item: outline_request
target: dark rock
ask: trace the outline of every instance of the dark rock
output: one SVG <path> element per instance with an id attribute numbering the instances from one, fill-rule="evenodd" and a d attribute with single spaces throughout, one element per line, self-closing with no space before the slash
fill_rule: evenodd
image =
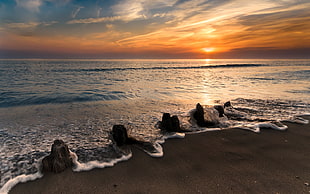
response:
<path id="1" fill-rule="evenodd" d="M 139 142 L 139 140 L 137 140 L 128 136 L 127 130 L 124 125 L 114 125 L 111 133 L 113 141 L 115 142 L 117 146 L 121 146 L 126 145 L 135 144 Z"/>
<path id="2" fill-rule="evenodd" d="M 169 113 L 163 113 L 162 119 L 160 127 L 162 130 L 168 131 L 172 131 L 173 127 L 172 126 L 171 117 Z"/>
<path id="3" fill-rule="evenodd" d="M 179 132 L 183 131 L 180 126 L 180 123 L 178 117 L 175 115 L 171 117 L 169 113 L 164 113 L 162 117 L 162 121 L 160 123 L 159 127 L 162 131 L 171 132 Z"/>
<path id="4" fill-rule="evenodd" d="M 231 103 L 232 102 L 228 101 L 224 103 L 224 108 L 228 107 L 232 107 Z"/>
<path id="5" fill-rule="evenodd" d="M 221 105 L 215 105 L 214 107 L 219 113 L 219 117 L 224 117 L 224 107 Z"/>
<path id="6" fill-rule="evenodd" d="M 194 112 L 193 116 L 196 121 L 197 125 L 203 127 L 207 126 L 206 125 L 204 118 L 204 110 L 202 106 L 201 107 L 200 103 L 197 103 L 195 112 Z"/>
<path id="7" fill-rule="evenodd" d="M 127 131 L 127 129 L 122 125 L 114 125 L 112 129 L 111 135 L 112 135 L 113 142 L 116 143 L 117 146 L 123 146 L 125 147 L 121 147 L 126 149 L 128 148 L 127 145 L 132 145 L 138 148 L 146 151 L 150 153 L 153 153 L 157 151 L 156 148 L 153 143 L 149 142 L 142 141 L 128 136 Z"/>
<path id="8" fill-rule="evenodd" d="M 114 125 L 112 129 L 112 137 L 115 142 L 117 146 L 121 146 L 126 144 L 128 142 L 128 138 L 127 129 L 122 125 Z"/>
<path id="9" fill-rule="evenodd" d="M 72 158 L 71 158 L 69 149 L 67 145 L 61 140 L 55 140 L 52 146 L 50 155 L 46 156 L 42 161 L 42 172 L 54 172 L 56 173 L 64 171 L 65 169 L 73 166 Z"/>
<path id="10" fill-rule="evenodd" d="M 196 109 L 193 114 L 193 116 L 196 121 L 197 125 L 201 127 L 205 127 L 214 126 L 215 124 L 214 122 L 210 121 L 206 121 L 204 117 L 204 108 L 198 103 L 197 102 Z"/>
<path id="11" fill-rule="evenodd" d="M 181 131 L 180 122 L 177 116 L 175 115 L 174 114 L 171 118 L 171 120 L 172 126 L 175 131 Z"/>

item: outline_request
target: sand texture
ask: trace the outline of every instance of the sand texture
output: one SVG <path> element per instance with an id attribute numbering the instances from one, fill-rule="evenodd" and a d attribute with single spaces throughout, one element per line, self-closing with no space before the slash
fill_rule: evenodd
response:
<path id="1" fill-rule="evenodd" d="M 81 193 L 178 193 L 302 193 L 310 193 L 310 125 L 303 125 L 286 123 L 290 128 L 285 132 L 265 129 L 259 134 L 238 129 L 208 132 L 199 134 L 188 135 L 183 139 L 168 139 L 164 145 L 164 158 L 153 158 L 136 148 L 132 148 L 133 156 L 129 161 L 121 162 L 110 168 L 96 169 L 86 172 L 75 173 L 70 170 L 57 174 L 46 174 L 43 178 L 33 181 L 19 184 L 11 190 L 10 194 L 25 193 L 70 193 L 74 194 Z"/>

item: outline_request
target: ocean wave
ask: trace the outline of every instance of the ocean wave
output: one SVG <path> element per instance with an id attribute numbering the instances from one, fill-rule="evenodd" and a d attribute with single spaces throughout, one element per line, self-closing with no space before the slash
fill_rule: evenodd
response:
<path id="1" fill-rule="evenodd" d="M 120 71 L 139 70 L 176 70 L 199 69 L 203 69 L 222 68 L 228 68 L 247 67 L 254 67 L 267 66 L 264 64 L 225 64 L 223 65 L 211 65 L 191 66 L 165 66 L 145 67 L 133 67 L 113 68 L 91 68 L 85 69 L 81 68 L 77 69 L 55 69 L 51 71 L 56 72 L 107 72 L 112 71 L 110 72 L 116 71 Z"/>
<path id="2" fill-rule="evenodd" d="M 307 89 L 309 90 L 288 90 L 287 92 L 291 93 L 302 94 L 310 94 L 310 88 Z"/>
<path id="3" fill-rule="evenodd" d="M 85 92 L 81 93 L 69 94 L 65 94 L 65 93 L 60 95 L 54 94 L 43 96 L 36 96 L 36 94 L 28 95 L 21 93 L 19 94 L 18 92 L 10 93 L 6 95 L 0 95 L 0 108 L 19 106 L 31 105 L 54 104 L 59 104 L 68 103 L 79 102 L 102 101 L 116 100 L 127 99 L 133 97 L 130 95 L 128 95 L 122 92 L 117 92 L 113 91 L 109 93 L 111 94 L 104 94 Z M 9 98 L 6 96 L 10 94 Z"/>

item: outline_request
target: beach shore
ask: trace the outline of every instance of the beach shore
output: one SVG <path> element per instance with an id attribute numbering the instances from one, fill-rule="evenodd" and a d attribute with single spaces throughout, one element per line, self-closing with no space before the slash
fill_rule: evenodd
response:
<path id="1" fill-rule="evenodd" d="M 33 181 L 16 185 L 9 194 L 28 193 L 34 194 L 41 193 L 146 193 L 310 193 L 310 125 L 302 125 L 291 123 L 286 123 L 289 127 L 287 131 L 279 131 L 264 129 L 258 134 L 252 132 L 236 129 L 221 131 L 215 131 L 198 134 L 186 135 L 185 139 L 169 139 L 163 144 L 164 154 L 163 158 L 153 158 L 137 148 L 132 148 L 133 156 L 129 161 L 121 162 L 110 168 L 96 169 L 86 172 L 74 172 L 70 169 L 58 174 L 46 174 L 43 178 Z"/>

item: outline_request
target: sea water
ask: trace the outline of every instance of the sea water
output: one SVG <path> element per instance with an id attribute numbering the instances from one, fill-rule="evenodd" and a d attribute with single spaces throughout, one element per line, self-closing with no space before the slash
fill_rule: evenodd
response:
<path id="1" fill-rule="evenodd" d="M 143 141 L 151 142 L 158 152 L 146 152 L 154 156 L 162 156 L 163 152 L 160 146 L 165 138 L 156 125 L 164 112 L 180 117 L 182 127 L 194 132 L 230 129 L 235 127 L 248 129 L 255 132 L 259 132 L 261 127 L 269 127 L 280 130 L 287 128 L 278 121 L 288 120 L 300 123 L 307 123 L 307 121 L 296 116 L 310 113 L 310 60 L 172 60 L 57 60 L 26 59 L 28 60 L 0 60 L 0 182 L 1 192 L 6 192 L 16 183 L 33 179 L 42 176 L 38 170 L 38 166 L 42 157 L 48 155 L 52 144 L 55 139 L 61 139 L 68 144 L 70 150 L 75 157 L 77 166 L 76 171 L 87 170 L 97 167 L 113 166 L 117 161 L 128 160 L 131 156 L 130 152 L 125 153 L 113 145 L 109 135 L 113 125 L 122 123 L 127 128 L 130 136 Z M 196 102 L 202 104 L 211 116 L 217 114 L 211 105 L 222 104 L 229 100 L 234 108 L 225 110 L 227 114 L 237 115 L 238 119 L 217 118 L 219 124 L 213 128 L 198 128 L 191 120 L 191 111 L 195 108 Z M 183 137 L 183 134 L 170 134 L 175 137 Z"/>

